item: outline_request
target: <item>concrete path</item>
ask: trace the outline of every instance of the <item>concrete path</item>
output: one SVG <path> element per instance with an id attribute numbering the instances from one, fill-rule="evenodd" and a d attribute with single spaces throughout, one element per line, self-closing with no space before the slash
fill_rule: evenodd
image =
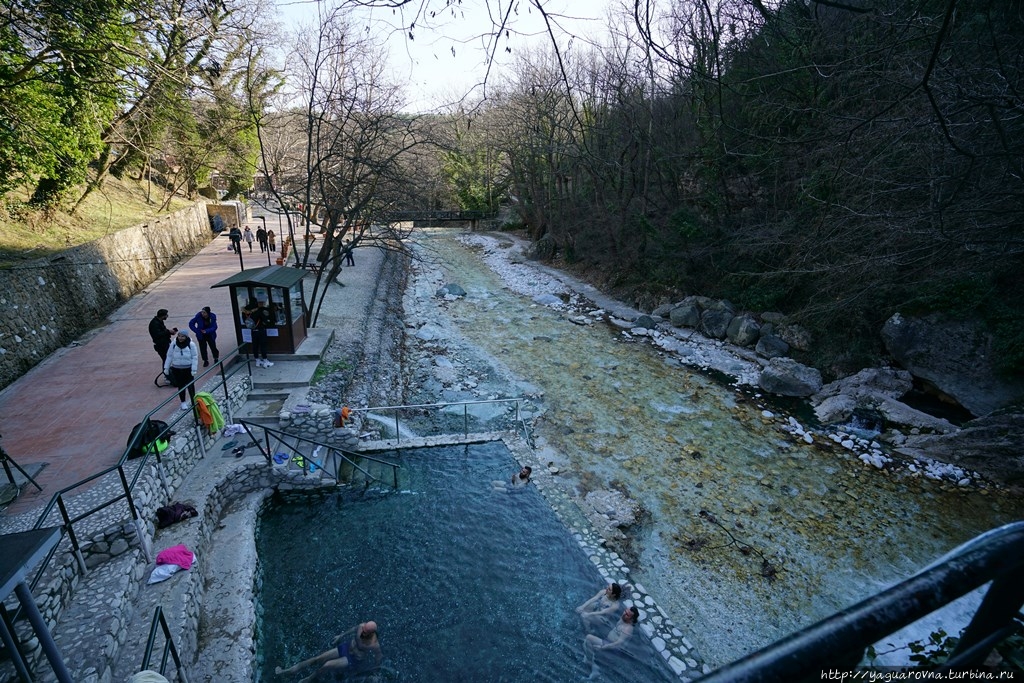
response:
<path id="1" fill-rule="evenodd" d="M 0 443 L 13 460 L 30 472 L 43 467 L 34 478 L 44 490 L 40 492 L 30 485 L 23 488 L 20 497 L 5 509 L 9 516 L 44 506 L 58 490 L 118 462 L 134 424 L 175 391 L 171 387 L 159 388 L 152 382 L 160 370 L 160 362 L 147 332 L 148 324 L 160 307 L 170 311 L 167 327 L 187 329 L 188 321 L 205 305 L 219 315 L 218 347 L 223 356 L 237 347 L 231 322 L 229 289 L 209 287 L 240 270 L 238 255 L 227 250 L 227 238 L 216 238 L 193 258 L 181 263 L 111 314 L 104 325 L 87 333 L 71 345 L 56 352 L 0 393 Z M 257 250 L 250 254 L 243 245 L 243 263 L 247 269 L 266 265 L 266 257 Z M 172 413 L 179 405 L 172 401 L 165 410 Z"/>

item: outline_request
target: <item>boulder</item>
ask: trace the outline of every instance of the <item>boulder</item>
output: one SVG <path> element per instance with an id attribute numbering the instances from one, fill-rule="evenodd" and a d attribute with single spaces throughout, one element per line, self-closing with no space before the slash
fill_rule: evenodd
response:
<path id="1" fill-rule="evenodd" d="M 900 398 L 909 392 L 913 386 L 912 376 L 907 371 L 894 368 L 866 368 L 853 375 L 839 379 L 824 386 L 821 391 L 812 398 L 812 402 L 820 402 L 823 398 L 845 394 L 856 396 L 886 396 L 892 398 Z"/>
<path id="2" fill-rule="evenodd" d="M 676 327 L 683 327 L 696 328 L 700 324 L 701 312 L 699 306 L 695 303 L 685 303 L 675 307 L 670 311 L 669 318 L 672 325 Z"/>
<path id="3" fill-rule="evenodd" d="M 934 459 L 977 471 L 993 479 L 1012 485 L 1024 485 L 1024 450 L 1021 446 L 1021 436 L 1024 432 L 1024 413 L 1007 413 L 982 417 L 966 423 L 961 430 L 946 435 L 927 435 L 909 436 L 897 452 L 908 457 Z"/>
<path id="4" fill-rule="evenodd" d="M 749 346 L 754 344 L 758 339 L 760 335 L 760 325 L 751 315 L 740 315 L 734 317 L 727 328 L 727 339 L 731 342 L 740 346 Z"/>
<path id="5" fill-rule="evenodd" d="M 671 311 L 675 306 L 672 304 L 662 304 L 654 309 L 651 313 L 651 315 L 659 318 L 666 319 L 668 318 Z"/>
<path id="6" fill-rule="evenodd" d="M 936 314 L 920 318 L 909 318 L 896 313 L 886 322 L 881 333 L 887 351 L 900 365 L 944 395 L 952 399 L 976 416 L 984 416 L 1024 398 L 1024 383 L 1021 379 L 1002 376 L 996 371 L 992 337 L 979 321 L 952 319 Z"/>
<path id="7" fill-rule="evenodd" d="M 812 338 L 810 332 L 803 327 L 793 323 L 774 323 L 772 333 L 784 341 L 791 347 L 801 351 L 806 351 L 810 350 L 812 343 Z"/>
<path id="8" fill-rule="evenodd" d="M 821 374 L 817 369 L 803 365 L 789 358 L 775 358 L 770 360 L 768 364 L 760 373 L 758 384 L 764 390 L 774 394 L 795 397 L 808 397 L 820 391 L 823 384 Z"/>
<path id="9" fill-rule="evenodd" d="M 784 356 L 789 353 L 789 345 L 784 341 L 776 336 L 764 333 L 764 327 L 760 336 L 755 346 L 756 353 L 763 357 L 770 359 Z"/>
<path id="10" fill-rule="evenodd" d="M 548 293 L 533 296 L 533 301 L 539 305 L 556 307 L 564 305 L 564 301 L 556 295 Z"/>
<path id="11" fill-rule="evenodd" d="M 835 424 L 848 423 L 857 411 L 877 413 L 886 423 L 944 433 L 954 432 L 958 429 L 946 420 L 932 416 L 902 403 L 899 399 L 911 390 L 914 381 L 908 371 L 892 368 L 866 368 L 854 375 L 831 382 L 810 398 L 818 419 L 825 424 Z"/>
<path id="12" fill-rule="evenodd" d="M 527 247 L 525 254 L 528 259 L 533 260 L 547 261 L 553 259 L 557 252 L 557 244 L 550 234 L 546 234 L 538 240 Z"/>
<path id="13" fill-rule="evenodd" d="M 700 324 L 700 330 L 705 336 L 715 339 L 724 339 L 731 321 L 734 316 L 732 312 L 724 308 L 718 308 L 705 310 L 701 315 Z"/>
<path id="14" fill-rule="evenodd" d="M 658 320 L 649 315 L 639 315 L 633 322 L 633 328 L 650 329 L 656 329 L 658 322 Z"/>
<path id="15" fill-rule="evenodd" d="M 437 290 L 435 295 L 439 298 L 442 298 L 446 296 L 465 297 L 467 292 L 460 286 L 454 283 L 448 283 Z"/>

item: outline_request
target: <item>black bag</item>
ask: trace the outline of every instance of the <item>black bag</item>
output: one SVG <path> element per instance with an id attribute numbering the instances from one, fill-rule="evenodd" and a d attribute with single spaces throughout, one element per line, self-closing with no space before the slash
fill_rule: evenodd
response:
<path id="1" fill-rule="evenodd" d="M 192 506 L 179 503 L 173 503 L 169 505 L 160 507 L 156 511 L 158 528 L 164 528 L 182 520 L 197 516 L 197 510 Z"/>
<path id="2" fill-rule="evenodd" d="M 148 452 L 161 452 L 166 448 L 169 441 L 174 432 L 170 431 L 167 423 L 159 420 L 149 420 L 144 423 L 140 423 L 134 426 L 125 447 L 130 449 L 128 459 L 140 458 Z M 142 436 L 136 442 L 136 436 L 141 432 Z"/>

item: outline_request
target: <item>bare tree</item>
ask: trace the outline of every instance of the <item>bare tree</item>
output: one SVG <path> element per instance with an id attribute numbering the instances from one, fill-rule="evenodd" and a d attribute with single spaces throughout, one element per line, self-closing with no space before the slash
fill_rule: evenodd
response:
<path id="1" fill-rule="evenodd" d="M 326 288 L 339 277 L 345 255 L 358 246 L 372 245 L 405 253 L 409 228 L 389 221 L 387 216 L 413 197 L 408 181 L 416 171 L 408 166 L 421 139 L 416 118 L 401 114 L 400 90 L 385 78 L 383 56 L 379 47 L 351 26 L 343 9 L 325 11 L 317 25 L 308 28 L 300 35 L 287 71 L 287 82 L 295 87 L 280 94 L 281 111 L 257 119 L 256 126 L 262 149 L 261 168 L 267 187 L 284 208 L 290 234 L 299 233 L 292 245 L 297 266 L 315 266 L 317 275 L 307 303 L 307 323 L 315 325 Z"/>

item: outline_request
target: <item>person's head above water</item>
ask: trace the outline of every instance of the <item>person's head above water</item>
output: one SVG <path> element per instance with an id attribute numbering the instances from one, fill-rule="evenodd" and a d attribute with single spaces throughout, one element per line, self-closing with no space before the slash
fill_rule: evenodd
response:
<path id="1" fill-rule="evenodd" d="M 628 623 L 632 624 L 636 624 L 640 618 L 640 614 L 639 609 L 635 606 L 631 606 L 625 610 L 622 616 L 622 620 Z"/>
<path id="2" fill-rule="evenodd" d="M 519 473 L 519 477 L 524 480 L 529 479 L 532 473 L 532 468 L 529 466 L 524 466 Z"/>
<path id="3" fill-rule="evenodd" d="M 371 638 L 376 634 L 377 626 L 374 621 L 367 621 L 361 625 L 358 635 L 362 638 L 367 639 Z"/>
<path id="4" fill-rule="evenodd" d="M 610 597 L 614 599 L 618 599 L 621 595 L 622 589 L 621 585 L 617 583 L 612 583 L 607 586 L 606 590 L 606 594 Z"/>

